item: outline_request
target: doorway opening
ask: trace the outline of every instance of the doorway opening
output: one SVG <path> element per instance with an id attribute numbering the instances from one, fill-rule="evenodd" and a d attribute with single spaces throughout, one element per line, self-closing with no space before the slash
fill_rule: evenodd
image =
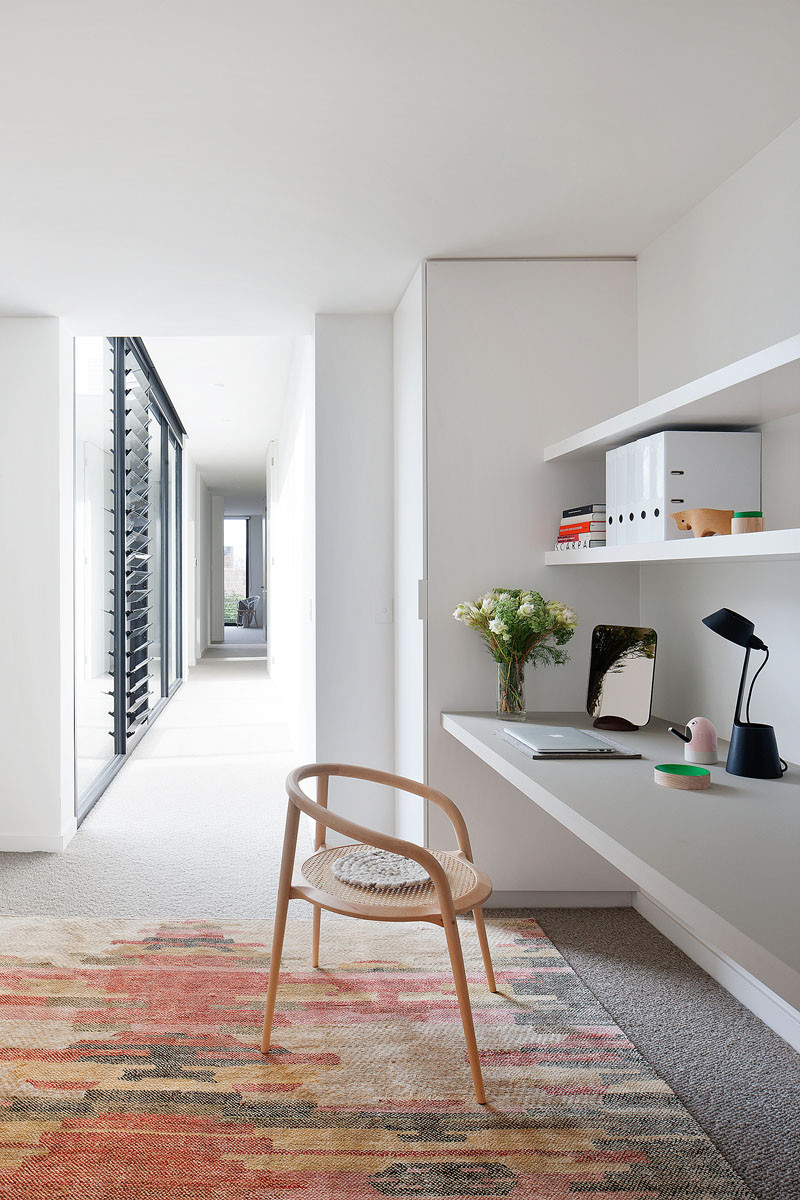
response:
<path id="1" fill-rule="evenodd" d="M 219 574 L 212 581 L 212 589 L 220 594 L 223 622 L 214 641 L 230 645 L 243 644 L 260 647 L 257 653 L 267 654 L 265 613 L 267 602 L 265 565 L 266 499 L 264 490 L 250 494 L 241 493 L 220 497 L 222 512 L 212 536 L 221 540 L 221 555 L 215 560 L 219 562 Z"/>
<path id="2" fill-rule="evenodd" d="M 224 604 L 224 623 L 226 627 L 254 627 L 256 614 L 250 604 L 252 600 L 250 586 L 249 517 L 224 517 L 223 584 Z"/>

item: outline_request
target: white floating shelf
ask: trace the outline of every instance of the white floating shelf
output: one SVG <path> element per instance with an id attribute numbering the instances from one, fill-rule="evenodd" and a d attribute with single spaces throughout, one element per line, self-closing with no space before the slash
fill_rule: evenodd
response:
<path id="1" fill-rule="evenodd" d="M 589 457 L 651 433 L 673 428 L 751 428 L 800 411 L 800 335 L 796 335 L 620 414 L 545 448 L 544 461 L 551 461 L 568 457 Z"/>
<path id="2" fill-rule="evenodd" d="M 800 528 L 792 528 L 744 534 L 723 535 L 700 538 L 689 537 L 670 541 L 620 546 L 611 546 L 571 551 L 550 551 L 545 554 L 545 565 L 583 565 L 593 563 L 641 563 L 664 562 L 713 561 L 724 560 L 738 562 L 753 559 L 786 560 L 800 557 Z"/>

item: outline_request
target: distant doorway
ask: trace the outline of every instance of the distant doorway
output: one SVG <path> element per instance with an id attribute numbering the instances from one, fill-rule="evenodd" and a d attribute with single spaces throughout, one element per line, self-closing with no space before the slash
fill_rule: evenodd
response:
<path id="1" fill-rule="evenodd" d="M 224 517 L 224 556 L 223 561 L 224 591 L 224 626 L 237 626 L 239 607 L 250 595 L 249 526 L 249 517 Z"/>

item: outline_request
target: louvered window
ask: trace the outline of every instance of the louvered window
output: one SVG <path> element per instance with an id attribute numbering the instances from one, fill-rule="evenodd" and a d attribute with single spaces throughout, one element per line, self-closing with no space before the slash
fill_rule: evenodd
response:
<path id="1" fill-rule="evenodd" d="M 79 817 L 84 815 L 118 768 L 127 752 L 156 716 L 181 678 L 181 541 L 180 482 L 182 426 L 140 339 L 107 338 L 111 358 L 112 396 L 110 440 L 113 450 L 111 501 L 105 508 L 111 522 L 112 559 L 109 616 L 112 620 L 110 666 L 113 729 L 109 731 L 114 740 L 113 760 L 90 751 L 81 756 L 81 744 L 97 745 L 95 717 L 78 694 L 76 752 L 77 774 L 83 794 L 79 798 Z M 84 495 L 75 496 L 84 513 L 87 507 Z M 91 772 L 92 761 L 103 762 L 102 769 Z M 76 622 L 94 615 L 76 612 Z M 85 589 L 87 605 L 95 602 Z M 82 740 L 82 720 L 87 734 Z"/>

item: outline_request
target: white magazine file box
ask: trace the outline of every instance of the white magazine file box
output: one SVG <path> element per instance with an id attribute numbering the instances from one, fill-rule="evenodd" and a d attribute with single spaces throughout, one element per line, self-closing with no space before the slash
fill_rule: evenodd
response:
<path id="1" fill-rule="evenodd" d="M 617 494 L 616 474 L 618 467 L 619 453 L 618 448 L 607 452 L 606 457 L 606 546 L 614 546 L 618 544 L 617 534 L 618 526 L 611 507 L 612 500 Z"/>
<path id="2" fill-rule="evenodd" d="M 761 436 L 759 432 L 664 431 L 607 452 L 606 461 L 607 545 L 622 545 L 671 540 L 694 536 L 691 532 L 679 530 L 671 514 L 688 508 L 711 508 L 737 510 L 759 510 L 761 506 Z"/>

